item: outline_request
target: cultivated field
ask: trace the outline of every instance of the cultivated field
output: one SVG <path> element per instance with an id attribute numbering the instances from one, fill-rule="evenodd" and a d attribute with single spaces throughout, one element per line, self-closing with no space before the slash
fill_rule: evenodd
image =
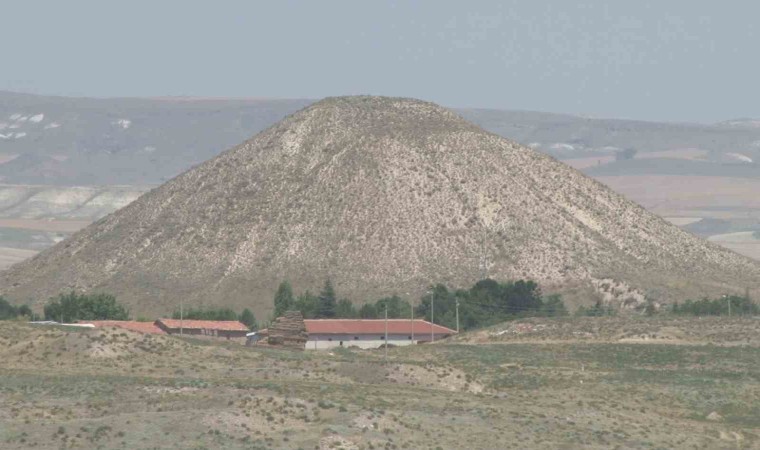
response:
<path id="1" fill-rule="evenodd" d="M 14 264 L 34 256 L 38 252 L 31 250 L 20 249 L 14 248 L 0 247 L 0 270 L 4 270 Z"/>
<path id="2" fill-rule="evenodd" d="M 294 352 L 137 334 L 117 329 L 67 330 L 0 322 L 0 448 L 357 448 L 370 449 L 529 448 L 564 449 L 579 448 L 759 448 L 760 438 L 760 319 L 644 319 L 592 318 L 514 322 L 432 345 L 389 349 L 389 364 L 384 364 L 383 351 Z"/>
<path id="3" fill-rule="evenodd" d="M 753 217 L 760 218 L 760 198 L 757 194 L 760 190 L 760 180 L 724 177 L 654 175 L 643 176 L 600 176 L 599 180 L 617 192 L 638 203 L 655 213 L 664 216 L 706 217 L 719 218 Z"/>
<path id="4" fill-rule="evenodd" d="M 0 218 L 0 227 L 5 228 L 10 228 L 30 230 L 66 233 L 73 233 L 85 227 L 92 222 L 89 220 L 63 220 L 41 219 L 20 219 Z"/>
<path id="5" fill-rule="evenodd" d="M 755 238 L 752 232 L 737 232 L 735 233 L 731 233 L 711 236 L 708 240 L 709 240 L 744 255 L 752 258 L 760 260 L 760 239 Z"/>

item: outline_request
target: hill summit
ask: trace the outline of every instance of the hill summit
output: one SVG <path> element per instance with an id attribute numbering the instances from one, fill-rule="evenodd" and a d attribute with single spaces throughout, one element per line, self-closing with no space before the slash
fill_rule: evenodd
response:
<path id="1" fill-rule="evenodd" d="M 478 128 L 445 108 L 413 99 L 373 97 L 345 97 L 324 99 L 290 116 L 247 141 L 173 179 L 39 255 L 0 274 L 0 292 L 14 300 L 39 302 L 68 289 L 111 292 L 141 313 L 164 313 L 184 301 L 188 304 L 253 306 L 257 313 L 268 312 L 274 290 L 282 279 L 291 279 L 295 288 L 316 290 L 330 276 L 341 295 L 360 301 L 393 293 L 419 295 L 433 282 L 463 287 L 485 275 L 498 279 L 531 278 L 548 285 L 582 284 L 604 295 L 628 295 L 633 302 L 646 296 L 668 300 L 760 286 L 760 265 L 684 232 L 600 184 L 552 158 Z"/>

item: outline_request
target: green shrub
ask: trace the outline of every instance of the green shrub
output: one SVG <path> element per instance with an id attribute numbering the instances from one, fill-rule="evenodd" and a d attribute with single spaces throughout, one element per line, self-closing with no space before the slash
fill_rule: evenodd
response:
<path id="1" fill-rule="evenodd" d="M 17 307 L 12 305 L 4 298 L 0 295 L 0 320 L 12 320 L 16 319 L 20 317 L 26 317 L 34 320 L 35 316 L 28 305 L 22 305 Z"/>

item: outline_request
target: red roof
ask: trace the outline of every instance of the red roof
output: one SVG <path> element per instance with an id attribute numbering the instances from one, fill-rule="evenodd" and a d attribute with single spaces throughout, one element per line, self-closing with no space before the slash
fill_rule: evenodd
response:
<path id="1" fill-rule="evenodd" d="M 167 328 L 174 329 L 178 329 L 181 327 L 185 329 L 205 329 L 229 331 L 249 331 L 249 327 L 238 321 L 221 321 L 197 320 L 161 319 L 157 319 L 156 324 L 162 324 Z"/>
<path id="2" fill-rule="evenodd" d="M 100 321 L 79 321 L 79 323 L 87 324 L 91 324 L 98 328 L 101 327 L 115 327 L 144 333 L 157 334 L 165 334 L 165 332 L 154 323 L 152 322 L 125 321 L 109 320 L 104 320 Z"/>
<path id="3" fill-rule="evenodd" d="M 385 334 L 385 319 L 308 319 L 304 321 L 308 333 L 323 334 Z M 404 334 L 411 335 L 412 331 L 416 334 L 422 335 L 431 333 L 431 323 L 423 320 L 414 320 L 412 326 L 412 321 L 407 319 L 388 319 L 387 326 L 389 334 Z M 456 334 L 456 331 L 436 324 L 432 325 L 434 334 L 445 334 L 447 335 Z"/>

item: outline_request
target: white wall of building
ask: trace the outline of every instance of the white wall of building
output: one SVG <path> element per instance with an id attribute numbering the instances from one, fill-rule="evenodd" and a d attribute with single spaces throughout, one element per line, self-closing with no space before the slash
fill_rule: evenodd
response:
<path id="1" fill-rule="evenodd" d="M 365 349 L 381 347 L 385 342 L 384 334 L 368 335 L 351 335 L 329 334 L 309 334 L 309 338 L 305 346 L 306 350 L 319 350 L 340 347 L 356 347 Z M 428 342 L 431 336 L 419 336 L 415 334 L 413 341 L 410 335 L 404 334 L 388 334 L 388 344 L 396 346 L 402 346 L 414 344 L 421 342 Z M 445 335 L 440 334 L 435 336 L 436 340 L 443 339 Z"/>

